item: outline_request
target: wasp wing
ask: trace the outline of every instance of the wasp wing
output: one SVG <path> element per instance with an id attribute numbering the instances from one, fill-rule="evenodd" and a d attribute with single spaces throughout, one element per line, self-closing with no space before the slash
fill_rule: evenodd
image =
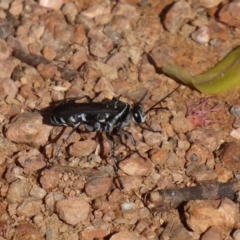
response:
<path id="1" fill-rule="evenodd" d="M 56 107 L 51 111 L 51 115 L 53 116 L 60 117 L 65 118 L 63 117 L 68 117 L 74 114 L 106 114 L 104 113 L 111 114 L 117 114 L 118 110 L 115 106 L 113 102 L 103 103 L 99 102 L 83 103 L 77 103 L 74 102 L 70 103 L 62 104 Z"/>

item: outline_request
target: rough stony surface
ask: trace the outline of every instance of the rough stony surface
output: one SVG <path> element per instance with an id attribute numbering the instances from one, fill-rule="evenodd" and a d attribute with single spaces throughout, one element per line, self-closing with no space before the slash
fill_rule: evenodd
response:
<path id="1" fill-rule="evenodd" d="M 183 84 L 173 94 L 167 95 L 179 86 L 179 82 L 163 74 L 162 67 L 165 62 L 181 66 L 194 76 L 202 73 L 216 64 L 233 49 L 240 45 L 240 35 L 239 0 L 228 1 L 214 0 L 155 0 L 143 1 L 139 0 L 99 1 L 49 0 L 32 1 L 26 0 L 0 1 L 0 194 L 0 239 L 112 239 L 162 239 L 210 240 L 215 239 L 240 239 L 239 190 L 231 185 L 233 180 L 238 185 L 240 165 L 240 122 L 237 110 L 240 105 L 238 88 L 221 95 L 207 96 Z M 49 118 L 50 111 L 65 99 L 89 96 L 93 102 L 100 102 L 115 98 L 130 105 L 141 103 L 146 111 L 146 123 L 138 125 L 133 122 L 124 128 L 134 139 L 129 138 L 127 134 L 112 132 L 114 152 L 110 141 L 104 132 L 88 132 L 82 125 L 64 142 L 65 137 L 72 131 L 72 126 L 53 126 Z M 83 110 L 67 108 L 57 113 L 61 116 L 81 114 Z M 205 184 L 209 187 L 200 194 L 201 187 Z M 190 192 L 196 187 L 200 187 L 199 192 Z M 85 98 L 77 102 L 88 102 Z M 181 198 L 181 205 L 175 204 Z M 182 191 L 180 196 L 176 195 L 178 191 Z"/>
<path id="2" fill-rule="evenodd" d="M 25 114 L 17 115 L 11 122 L 11 123 L 6 126 L 6 135 L 9 140 L 15 142 L 26 143 L 32 145 L 43 145 L 47 141 L 49 134 L 51 130 L 51 126 L 47 126 L 43 124 L 42 118 L 41 115 L 32 113 L 23 113 Z"/>
<path id="3" fill-rule="evenodd" d="M 193 13 L 189 3 L 188 3 L 184 1 L 178 1 L 173 5 L 166 15 L 164 21 L 165 26 L 169 32 L 174 33 L 175 33 L 180 29 L 182 25 L 190 19 L 193 19 Z"/>
<path id="4" fill-rule="evenodd" d="M 228 3 L 225 4 L 221 9 L 218 14 L 219 14 L 219 20 L 223 22 L 230 26 L 234 26 L 239 27 L 240 25 L 240 18 L 237 13 L 239 10 L 240 9 L 239 2 L 238 0 L 233 0 L 232 2 Z"/>
<path id="5" fill-rule="evenodd" d="M 225 234 L 230 231 L 231 231 L 237 219 L 235 218 L 237 217 L 236 210 L 236 206 L 233 202 L 228 199 L 223 199 L 225 200 L 222 200 L 219 206 L 216 206 L 214 202 L 204 202 L 200 201 L 190 202 L 186 205 L 187 223 L 189 227 L 198 233 L 202 233 L 206 231 L 210 226 L 217 226 L 221 229 L 221 233 L 225 233 Z"/>
<path id="6" fill-rule="evenodd" d="M 71 225 L 75 225 L 86 220 L 88 216 L 89 212 L 89 205 L 85 199 L 80 197 L 75 197 L 77 198 L 70 198 L 57 201 L 56 206 L 56 211 L 60 218 L 67 223 Z"/>
<path id="7" fill-rule="evenodd" d="M 96 178 L 98 179 L 90 180 L 90 181 L 86 183 L 85 187 L 85 191 L 88 196 L 92 198 L 96 198 L 100 196 L 104 195 L 109 191 L 111 184 L 111 179 L 109 178 Z M 95 187 L 98 186 L 98 188 Z"/>

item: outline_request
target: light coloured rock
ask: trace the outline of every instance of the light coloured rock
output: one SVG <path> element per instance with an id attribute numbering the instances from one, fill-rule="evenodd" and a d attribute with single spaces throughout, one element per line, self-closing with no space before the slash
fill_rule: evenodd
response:
<path id="1" fill-rule="evenodd" d="M 59 217 L 60 218 L 67 223 L 71 225 L 75 225 L 79 223 L 83 222 L 87 219 L 89 212 L 90 208 L 89 205 L 85 199 L 81 197 L 77 197 L 73 198 L 69 198 L 57 201 L 56 204 L 56 211 Z"/>
<path id="2" fill-rule="evenodd" d="M 45 144 L 48 140 L 52 126 L 50 126 L 43 124 L 42 116 L 40 114 L 36 113 L 25 113 L 16 116 L 13 119 L 6 127 L 7 131 L 6 133 L 7 139 L 17 143 L 23 143 L 30 144 L 34 146 L 39 146 Z"/>

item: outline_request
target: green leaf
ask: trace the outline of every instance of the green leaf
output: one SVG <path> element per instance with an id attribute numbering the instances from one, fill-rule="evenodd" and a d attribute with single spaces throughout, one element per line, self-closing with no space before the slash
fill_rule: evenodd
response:
<path id="1" fill-rule="evenodd" d="M 164 63 L 163 68 L 163 72 L 179 80 L 190 87 L 194 87 L 198 90 L 203 93 L 210 94 L 214 94 L 223 92 L 238 86 L 240 86 L 240 47 L 239 47 L 229 53 L 225 58 L 212 68 L 202 74 L 192 77 L 187 71 L 180 67 L 175 65 L 171 65 L 167 63 Z"/>

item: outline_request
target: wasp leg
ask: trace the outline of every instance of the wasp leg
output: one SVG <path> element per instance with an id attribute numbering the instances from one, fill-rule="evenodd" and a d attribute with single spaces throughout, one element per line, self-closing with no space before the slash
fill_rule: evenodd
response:
<path id="1" fill-rule="evenodd" d="M 119 128 L 118 131 L 118 133 L 123 135 L 130 140 L 132 144 L 135 148 L 135 152 L 142 158 L 146 160 L 146 157 L 142 156 L 138 150 L 136 146 L 136 142 L 133 137 L 131 133 L 121 128 Z"/>
<path id="2" fill-rule="evenodd" d="M 118 168 L 116 159 L 115 155 L 115 151 L 114 140 L 112 136 L 113 135 L 110 135 L 107 131 L 106 136 L 109 141 L 110 141 L 111 145 L 111 157 L 114 161 L 113 160 L 113 165 L 114 171 L 116 175 L 121 189 L 123 189 L 123 185 L 121 179 L 120 180 L 120 175 L 118 173 L 119 168 Z"/>
<path id="3" fill-rule="evenodd" d="M 160 130 L 155 130 L 151 128 L 153 127 L 149 126 L 146 122 L 144 124 L 148 127 L 141 126 L 143 125 L 138 124 L 139 127 L 145 130 L 147 130 L 154 133 L 162 133 L 162 131 Z"/>
<path id="4" fill-rule="evenodd" d="M 63 145 L 70 137 L 76 130 L 79 126 L 81 123 L 82 122 L 80 122 L 76 124 L 71 131 L 71 132 L 64 137 L 62 142 L 60 146 L 59 146 L 54 158 L 53 157 L 53 161 L 57 158 Z"/>

